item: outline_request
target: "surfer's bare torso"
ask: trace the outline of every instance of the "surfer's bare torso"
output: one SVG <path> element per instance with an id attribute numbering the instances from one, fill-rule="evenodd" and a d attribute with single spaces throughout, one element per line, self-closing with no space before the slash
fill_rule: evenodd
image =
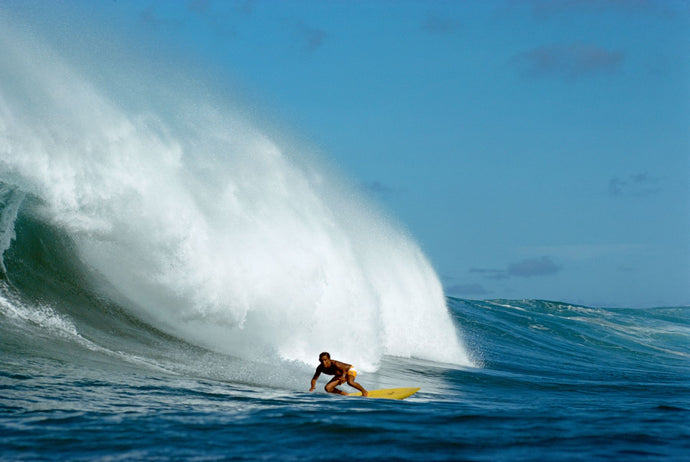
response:
<path id="1" fill-rule="evenodd" d="M 351 367 L 351 365 L 335 360 L 331 360 L 329 365 L 325 366 L 323 363 L 318 366 L 315 373 L 313 378 L 317 379 L 321 373 L 338 377 L 345 376 L 347 372 Z"/>

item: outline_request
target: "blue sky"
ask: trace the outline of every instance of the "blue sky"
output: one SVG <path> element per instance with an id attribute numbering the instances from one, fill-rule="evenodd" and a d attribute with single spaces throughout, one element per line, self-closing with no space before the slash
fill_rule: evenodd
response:
<path id="1" fill-rule="evenodd" d="M 447 294 L 464 298 L 537 298 L 607 306 L 690 305 L 690 2 L 630 0 L 420 1 L 129 1 L 8 2 L 5 7 L 21 20 L 36 24 L 61 47 L 77 34 L 85 39 L 81 46 L 115 40 L 123 50 L 133 49 L 141 59 L 184 68 L 232 92 L 238 102 L 306 140 L 395 216 L 418 241 L 441 277 Z"/>

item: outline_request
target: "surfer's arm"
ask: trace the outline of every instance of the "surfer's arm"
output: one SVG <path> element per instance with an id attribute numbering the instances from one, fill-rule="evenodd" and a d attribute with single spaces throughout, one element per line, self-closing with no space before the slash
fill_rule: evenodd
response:
<path id="1" fill-rule="evenodd" d="M 309 391 L 313 391 L 315 388 L 317 380 L 321 373 L 322 366 L 320 364 L 316 369 L 315 373 L 311 381 L 311 387 Z"/>

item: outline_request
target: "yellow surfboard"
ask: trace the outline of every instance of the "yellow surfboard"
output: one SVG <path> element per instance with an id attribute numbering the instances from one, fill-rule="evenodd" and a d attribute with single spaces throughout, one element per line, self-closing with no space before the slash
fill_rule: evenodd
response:
<path id="1" fill-rule="evenodd" d="M 421 388 L 391 388 L 393 389 L 388 389 L 368 390 L 369 395 L 367 396 L 370 398 L 393 399 L 401 400 L 413 395 Z M 352 393 L 348 393 L 348 396 L 360 396 L 363 394 L 360 392 L 356 392 Z"/>

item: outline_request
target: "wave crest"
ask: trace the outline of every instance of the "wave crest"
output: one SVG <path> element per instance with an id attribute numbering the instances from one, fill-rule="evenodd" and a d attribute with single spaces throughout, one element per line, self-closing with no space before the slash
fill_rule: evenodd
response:
<path id="1" fill-rule="evenodd" d="M 313 363 L 317 352 L 327 349 L 365 369 L 375 368 L 383 354 L 417 357 L 469 365 L 469 361 L 448 312 L 437 276 L 417 245 L 344 181 L 313 159 L 299 154 L 299 148 L 281 145 L 237 116 L 231 109 L 215 107 L 208 99 L 171 98 L 144 111 L 128 110 L 44 46 L 30 41 L 15 31 L 4 27 L 0 47 L 0 181 L 18 191 L 40 198 L 40 217 L 68 234 L 77 249 L 76 257 L 119 290 L 123 305 L 152 325 L 197 344 L 234 355 L 255 358 L 267 355 Z M 172 88 L 166 94 L 184 95 L 184 88 Z M 0 235 L 0 245 L 8 246 L 8 233 Z"/>

